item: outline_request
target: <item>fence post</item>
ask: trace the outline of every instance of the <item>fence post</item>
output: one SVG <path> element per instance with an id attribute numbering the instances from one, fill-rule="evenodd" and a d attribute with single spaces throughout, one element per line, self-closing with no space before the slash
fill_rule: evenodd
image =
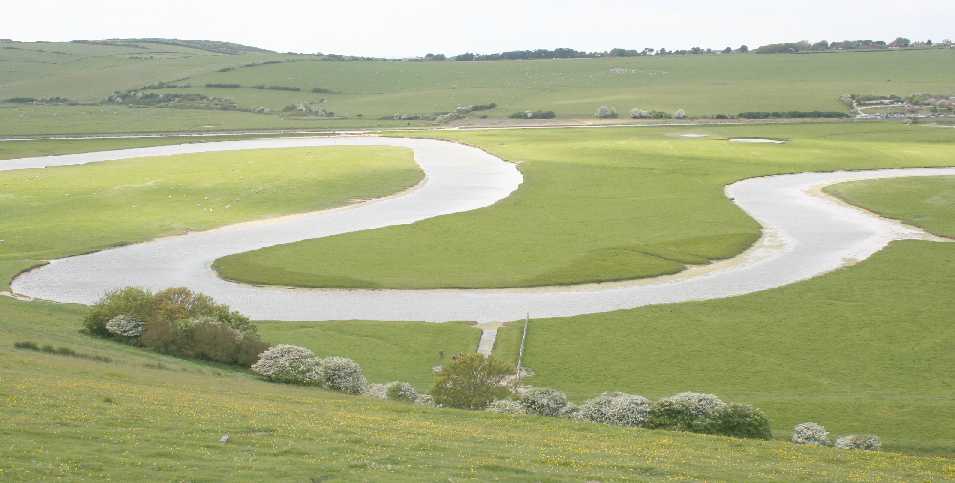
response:
<path id="1" fill-rule="evenodd" d="M 521 370 L 528 330 L 529 316 L 529 312 L 525 318 L 523 329 L 522 337 L 519 349 L 519 355 L 517 363 L 516 372 L 516 376 L 518 386 L 521 378 Z"/>

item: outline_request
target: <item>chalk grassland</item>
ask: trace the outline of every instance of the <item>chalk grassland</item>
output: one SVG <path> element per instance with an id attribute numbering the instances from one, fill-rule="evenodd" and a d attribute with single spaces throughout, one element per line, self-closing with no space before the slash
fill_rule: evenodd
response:
<path id="1" fill-rule="evenodd" d="M 423 178 L 410 150 L 394 148 L 336 147 L 269 150 L 196 154 L 108 162 L 82 166 L 0 172 L 0 234 L 0 288 L 6 288 L 11 278 L 19 271 L 48 260 L 162 236 L 286 214 L 319 210 L 347 204 L 354 200 L 384 196 L 414 185 Z M 45 145 L 42 150 L 66 148 L 54 143 Z M 32 149 L 32 144 L 19 144 L 14 150 Z M 84 140 L 82 149 L 94 148 Z"/>
<path id="2" fill-rule="evenodd" d="M 454 287 L 525 287 L 633 279 L 682 271 L 687 264 L 701 264 L 738 254 L 760 237 L 760 226 L 726 198 L 723 186 L 744 178 L 792 172 L 915 166 L 955 166 L 955 131 L 914 126 L 863 123 L 859 124 L 661 128 L 563 129 L 520 131 L 441 132 L 416 134 L 473 144 L 518 164 L 526 180 L 514 195 L 486 209 L 427 220 L 411 226 L 399 226 L 285 245 L 220 259 L 214 266 L 228 279 L 278 285 L 417 288 Z M 789 139 L 784 145 L 748 145 L 725 142 L 726 137 L 755 137 Z M 684 134 L 708 134 L 710 138 L 694 139 L 679 137 Z"/>
<path id="3" fill-rule="evenodd" d="M 933 178 L 905 178 L 846 183 L 827 188 L 826 192 L 853 204 L 861 206 L 887 217 L 897 219 L 909 224 L 918 226 L 940 236 L 955 238 L 955 177 L 937 177 Z"/>
<path id="4" fill-rule="evenodd" d="M 79 334 L 77 328 L 84 309 L 80 307 L 18 302 L 0 296 L 0 418 L 0 438 L 7 443 L 0 450 L 0 475 L 6 480 L 235 480 L 319 480 L 324 479 L 410 481 L 453 479 L 540 481 L 707 479 L 736 480 L 939 480 L 955 478 L 955 468 L 949 459 L 802 447 L 781 443 L 626 429 L 549 418 L 497 416 L 453 410 L 437 410 L 328 393 L 316 389 L 264 383 L 243 372 L 158 355 Z M 82 354 L 111 358 L 109 363 L 12 349 L 12 343 L 23 340 L 68 347 Z M 228 445 L 217 442 L 224 433 L 232 436 Z"/>
<path id="5" fill-rule="evenodd" d="M 118 45 L 0 42 L 0 100 L 18 97 L 63 97 L 84 103 L 100 103 L 112 93 L 167 82 L 190 86 L 148 90 L 158 94 L 192 93 L 234 100 L 239 109 L 269 108 L 272 114 L 187 109 L 133 108 L 120 105 L 51 106 L 0 103 L 0 135 L 71 133 L 265 129 L 276 128 L 339 129 L 430 125 L 430 121 L 387 121 L 384 117 L 454 111 L 457 106 L 496 103 L 497 108 L 472 114 L 472 122 L 485 115 L 494 120 L 522 110 L 553 110 L 562 118 L 590 118 L 599 105 L 613 106 L 624 116 L 634 107 L 672 112 L 683 107 L 693 117 L 749 111 L 846 111 L 838 97 L 848 93 L 909 95 L 922 92 L 954 95 L 950 81 L 955 75 L 955 49 L 897 52 L 857 52 L 826 55 L 757 55 L 685 56 L 489 62 L 333 62 L 306 55 L 251 53 L 225 55 L 179 46 L 138 43 Z M 324 100 L 323 108 L 335 113 L 336 119 L 287 115 L 281 112 L 287 105 Z M 215 88 L 206 86 L 238 84 L 241 88 Z"/>
<path id="6" fill-rule="evenodd" d="M 674 111 L 682 107 L 695 116 L 752 111 L 846 111 L 838 99 L 844 94 L 862 92 L 949 92 L 955 71 L 955 51 L 852 53 L 833 55 L 752 55 L 647 57 L 509 62 L 296 62 L 196 76 L 189 91 L 230 96 L 246 106 L 260 105 L 276 108 L 309 98 L 327 98 L 330 111 L 351 117 L 360 114 L 372 118 L 400 113 L 427 113 L 454 110 L 455 106 L 495 103 L 500 107 L 484 114 L 497 118 L 522 110 L 553 110 L 563 117 L 591 117 L 599 105 L 613 105 L 624 115 L 633 107 Z M 302 93 L 248 89 L 204 89 L 205 84 L 231 84 L 246 86 L 265 85 L 300 87 L 305 93 L 316 87 L 333 91 L 309 96 Z"/>

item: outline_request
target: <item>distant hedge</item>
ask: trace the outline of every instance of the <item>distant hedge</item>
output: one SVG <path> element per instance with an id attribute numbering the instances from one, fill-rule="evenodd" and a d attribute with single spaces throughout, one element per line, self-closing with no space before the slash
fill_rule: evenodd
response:
<path id="1" fill-rule="evenodd" d="M 209 83 L 205 84 L 206 89 L 207 88 L 239 88 L 243 87 L 239 84 L 227 83 Z"/>
<path id="2" fill-rule="evenodd" d="M 789 111 L 787 112 L 746 112 L 740 113 L 737 117 L 745 119 L 759 119 L 782 118 L 847 118 L 851 116 L 844 112 L 822 111 Z"/>

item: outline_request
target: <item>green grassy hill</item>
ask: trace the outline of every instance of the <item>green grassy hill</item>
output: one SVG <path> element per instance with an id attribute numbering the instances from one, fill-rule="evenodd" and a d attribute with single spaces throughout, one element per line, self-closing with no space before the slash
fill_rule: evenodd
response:
<path id="1" fill-rule="evenodd" d="M 839 98 L 848 93 L 909 95 L 922 92 L 953 95 L 951 81 L 955 73 L 955 49 L 913 51 L 855 52 L 821 55 L 764 55 L 750 54 L 478 62 L 332 61 L 313 55 L 282 54 L 198 41 L 155 41 L 142 39 L 90 43 L 0 42 L 0 135 L 62 133 L 127 132 L 226 129 L 381 127 L 426 124 L 432 121 L 385 122 L 382 117 L 449 112 L 460 106 L 496 103 L 497 108 L 472 114 L 472 122 L 485 115 L 494 120 L 523 110 L 553 110 L 562 118 L 590 118 L 599 105 L 614 106 L 624 118 L 635 107 L 673 112 L 682 107 L 693 117 L 756 111 L 846 111 Z M 114 92 L 140 89 L 165 82 L 176 86 L 142 91 L 154 94 L 197 94 L 234 101 L 233 111 L 128 107 L 124 105 L 82 106 L 3 104 L 3 100 L 20 97 L 39 98 L 62 97 L 79 103 L 100 103 Z M 289 115 L 281 112 L 287 105 L 324 100 L 323 108 L 335 114 L 334 118 Z M 267 114 L 245 112 L 263 108 L 271 110 Z M 239 85 L 235 88 L 209 87 L 217 85 Z"/>

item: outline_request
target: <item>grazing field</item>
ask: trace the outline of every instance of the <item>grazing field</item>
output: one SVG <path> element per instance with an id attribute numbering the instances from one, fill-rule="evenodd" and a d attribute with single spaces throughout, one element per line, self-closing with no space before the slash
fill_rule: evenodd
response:
<path id="1" fill-rule="evenodd" d="M 392 322 L 345 321 L 341 322 L 261 322 L 259 331 L 263 338 L 274 344 L 285 343 L 308 347 L 320 356 L 340 355 L 353 359 L 364 367 L 366 374 L 372 381 L 385 382 L 399 380 L 411 383 L 421 392 L 428 392 L 433 382 L 432 367 L 447 363 L 454 354 L 475 351 L 482 332 L 474 326 L 462 323 L 448 323 L 444 324 Z"/>
<path id="2" fill-rule="evenodd" d="M 827 188 L 826 192 L 853 204 L 861 206 L 886 217 L 897 219 L 909 224 L 921 227 L 935 234 L 955 239 L 955 177 L 934 177 L 932 178 L 905 178 L 846 183 Z"/>
<path id="3" fill-rule="evenodd" d="M 313 211 L 347 204 L 357 199 L 367 199 L 387 195 L 416 184 L 424 175 L 413 160 L 411 151 L 399 148 L 323 147 L 296 149 L 209 153 L 118 161 L 79 166 L 0 172 L 0 210 L 4 215 L 0 221 L 0 289 L 5 289 L 12 277 L 20 271 L 47 260 L 178 233 L 285 214 Z"/>
<path id="4" fill-rule="evenodd" d="M 403 127 L 408 123 L 393 121 L 382 121 L 342 120 L 319 118 L 284 118 L 236 111 L 160 108 L 136 108 L 108 105 L 84 106 L 36 106 L 0 105 L 0 135 L 11 136 L 25 135 L 117 133 L 174 132 L 207 132 L 282 129 L 317 129 L 326 130 L 349 129 L 364 127 Z"/>
<path id="5" fill-rule="evenodd" d="M 483 122 L 481 118 L 500 119 L 525 110 L 553 110 L 560 119 L 591 118 L 600 105 L 612 106 L 625 118 L 632 107 L 672 113 L 684 108 L 691 118 L 754 111 L 849 111 L 839 97 L 850 93 L 906 96 L 918 93 L 953 95 L 951 80 L 955 74 L 955 50 L 858 52 L 818 55 L 764 55 L 750 54 L 477 62 L 333 61 L 310 55 L 283 54 L 246 50 L 230 55 L 189 46 L 125 41 L 107 44 L 0 42 L 0 135 L 28 134 L 292 128 L 335 129 L 432 124 L 436 113 L 454 112 L 458 106 L 496 105 L 467 115 L 469 122 Z M 116 91 L 173 96 L 190 95 L 194 105 L 162 108 L 148 102 L 109 103 L 106 99 Z M 285 107 L 311 103 L 321 109 L 287 113 Z M 39 104 L 2 102 L 18 98 L 48 99 Z M 195 101 L 195 95 L 207 96 L 205 101 Z"/>
<path id="6" fill-rule="evenodd" d="M 748 401 L 767 412 L 777 437 L 786 437 L 796 423 L 815 420 L 836 433 L 869 432 L 880 435 L 887 450 L 955 456 L 955 427 L 940 422 L 955 419 L 955 353 L 950 349 L 955 336 L 955 309 L 950 300 L 955 288 L 955 244 L 907 241 L 898 242 L 859 265 L 792 286 L 723 300 L 666 305 L 562 319 L 531 320 L 524 364 L 536 372 L 527 384 L 559 388 L 578 401 L 606 390 L 616 390 L 656 397 L 687 390 L 715 393 L 731 400 Z M 517 323 L 500 335 L 505 340 L 503 357 L 513 357 L 513 341 L 519 338 Z"/>
<path id="7" fill-rule="evenodd" d="M 625 479 L 824 480 L 938 480 L 954 478 L 951 460 L 894 454 L 794 446 L 790 444 L 610 427 L 553 418 L 499 416 L 455 410 L 439 410 L 330 393 L 315 389 L 262 382 L 243 372 L 172 358 L 77 333 L 84 309 L 76 306 L 19 302 L 0 297 L 0 416 L 0 439 L 17 442 L 0 449 L 0 475 L 6 480 L 274 480 L 348 479 L 402 481 L 458 479 L 537 481 L 571 481 Z M 110 358 L 108 363 L 13 349 L 13 342 L 26 340 L 69 348 L 80 354 Z M 228 445 L 217 442 L 224 433 L 231 435 Z"/>
<path id="8" fill-rule="evenodd" d="M 686 266 L 734 256 L 752 244 L 761 235 L 759 226 L 724 195 L 724 185 L 749 177 L 793 172 L 890 167 L 955 165 L 955 131 L 884 123 L 801 125 L 523 130 L 419 133 L 415 135 L 443 138 L 475 145 L 518 164 L 525 177 L 524 185 L 510 197 L 486 209 L 428 220 L 418 223 L 295 243 L 227 257 L 216 262 L 215 268 L 228 279 L 259 283 L 315 287 L 339 286 L 342 280 L 353 280 L 349 287 L 435 288 L 442 287 L 526 287 L 633 279 L 682 271 Z M 786 145 L 763 145 L 728 143 L 726 137 L 764 137 L 790 140 Z M 686 133 L 710 135 L 706 138 L 684 138 Z"/>
<path id="9" fill-rule="evenodd" d="M 683 107 L 692 116 L 735 114 L 747 111 L 846 111 L 839 99 L 843 94 L 891 91 L 895 94 L 938 91 L 946 93 L 953 89 L 950 80 L 955 74 L 955 51 L 849 53 L 834 55 L 761 55 L 689 56 L 483 62 L 294 62 L 199 75 L 190 79 L 191 88 L 172 90 L 233 97 L 240 105 L 279 108 L 294 102 L 326 98 L 329 110 L 350 117 L 360 114 L 367 118 L 404 114 L 454 111 L 456 106 L 496 103 L 498 109 L 479 113 L 499 118 L 522 110 L 552 110 L 562 117 L 591 117 L 599 105 L 613 105 L 623 116 L 635 107 L 672 112 Z M 256 85 L 299 87 L 302 92 L 249 89 Z M 244 89 L 208 89 L 209 84 L 239 84 Z M 332 92 L 310 93 L 316 87 Z"/>

